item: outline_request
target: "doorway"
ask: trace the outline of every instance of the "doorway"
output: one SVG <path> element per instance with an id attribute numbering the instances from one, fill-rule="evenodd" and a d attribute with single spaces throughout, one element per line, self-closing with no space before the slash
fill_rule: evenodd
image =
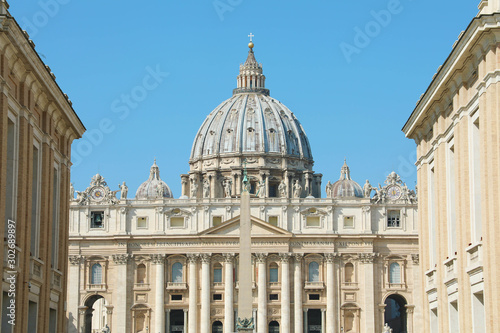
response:
<path id="1" fill-rule="evenodd" d="M 183 333 L 184 331 L 184 311 L 182 310 L 171 310 L 170 313 L 170 330 L 167 330 L 167 332 L 174 333 Z"/>
<path id="2" fill-rule="evenodd" d="M 321 310 L 319 309 L 309 309 L 307 312 L 307 333 L 321 333 L 322 331 L 322 321 Z"/>
<path id="3" fill-rule="evenodd" d="M 385 307 L 384 320 L 392 329 L 394 333 L 407 333 L 407 317 L 406 308 L 407 302 L 405 298 L 400 295 L 395 294 L 387 297 L 385 301 Z"/>

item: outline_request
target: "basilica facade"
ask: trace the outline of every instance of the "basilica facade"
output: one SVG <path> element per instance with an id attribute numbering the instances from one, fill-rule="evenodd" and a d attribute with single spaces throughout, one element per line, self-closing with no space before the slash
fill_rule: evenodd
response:
<path id="1" fill-rule="evenodd" d="M 101 175 L 95 175 L 85 190 L 74 193 L 70 206 L 69 230 L 68 331 L 89 333 L 108 328 L 112 332 L 226 332 L 235 332 L 238 309 L 239 277 L 248 274 L 252 276 L 253 316 L 256 332 L 312 332 L 382 332 L 385 323 L 396 332 L 414 332 L 421 315 L 415 304 L 421 303 L 418 247 L 417 196 L 394 171 L 375 188 L 367 180 L 363 187 L 353 180 L 346 162 L 341 166 L 339 179 L 326 185 L 326 196 L 322 197 L 322 175 L 313 171 L 313 157 L 305 131 L 295 115 L 266 89 L 262 66 L 256 60 L 251 42 L 247 60 L 241 66 L 233 96 L 214 109 L 204 121 L 195 137 L 189 163 L 189 172 L 181 176 L 182 194 L 175 200 L 169 186 L 161 179 L 159 166 L 154 161 L 147 180 L 135 191 L 135 198 L 129 198 L 127 185 L 123 182 L 117 190 L 112 190 Z M 250 202 L 252 267 L 239 267 L 239 245 L 240 197 L 243 178 L 247 179 L 252 197 Z"/>

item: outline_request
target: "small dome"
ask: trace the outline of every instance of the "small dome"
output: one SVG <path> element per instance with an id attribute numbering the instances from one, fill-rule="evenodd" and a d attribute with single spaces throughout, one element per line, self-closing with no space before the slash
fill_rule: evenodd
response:
<path id="1" fill-rule="evenodd" d="M 345 160 L 343 166 L 342 166 L 340 179 L 332 185 L 332 198 L 356 197 L 363 198 L 364 196 L 363 190 L 359 184 L 351 179 L 349 167 L 347 165 Z"/>
<path id="2" fill-rule="evenodd" d="M 159 172 L 159 168 L 156 163 L 156 158 L 151 168 L 150 173 L 149 179 L 140 185 L 136 192 L 136 199 L 140 199 L 145 200 L 149 199 L 166 198 L 173 198 L 172 192 L 168 186 L 165 182 L 161 180 Z"/>

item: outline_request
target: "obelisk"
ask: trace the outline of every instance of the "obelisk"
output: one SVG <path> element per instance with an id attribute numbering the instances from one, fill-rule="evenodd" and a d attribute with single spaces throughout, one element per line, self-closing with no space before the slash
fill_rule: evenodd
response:
<path id="1" fill-rule="evenodd" d="M 239 281 L 238 304 L 238 309 L 237 332 L 252 332 L 254 328 L 253 315 L 252 275 L 251 252 L 251 230 L 250 207 L 250 202 L 249 183 L 245 166 L 241 197 L 240 210 L 240 230 L 239 267 Z"/>

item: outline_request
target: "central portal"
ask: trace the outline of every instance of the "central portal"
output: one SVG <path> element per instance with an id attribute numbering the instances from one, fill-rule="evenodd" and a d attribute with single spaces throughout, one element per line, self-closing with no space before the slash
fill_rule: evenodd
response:
<path id="1" fill-rule="evenodd" d="M 320 333 L 322 332 L 321 311 L 320 309 L 309 309 L 307 312 L 307 333 Z"/>

